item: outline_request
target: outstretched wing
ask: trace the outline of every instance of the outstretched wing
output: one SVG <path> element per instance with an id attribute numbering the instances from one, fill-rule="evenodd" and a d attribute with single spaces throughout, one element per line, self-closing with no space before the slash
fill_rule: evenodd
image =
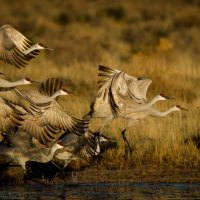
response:
<path id="1" fill-rule="evenodd" d="M 40 92 L 44 95 L 48 96 L 52 96 L 55 92 L 61 89 L 63 85 L 63 82 L 57 78 L 48 78 L 47 80 L 41 83 L 41 85 Z"/>
<path id="2" fill-rule="evenodd" d="M 19 68 L 24 67 L 26 66 L 28 61 L 34 57 L 35 56 L 29 55 L 27 55 L 23 54 L 23 51 L 28 49 L 33 43 L 29 40 L 23 35 L 18 31 L 16 29 L 9 25 L 5 25 L 0 28 L 0 59 L 7 63 L 15 66 Z"/>
<path id="3" fill-rule="evenodd" d="M 105 66 L 99 65 L 99 71 L 98 76 L 103 78 L 99 80 L 98 83 L 99 88 L 101 88 L 109 79 L 113 79 L 112 78 L 115 73 L 119 73 L 120 71 L 118 70 L 109 68 Z"/>
<path id="4" fill-rule="evenodd" d="M 24 131 L 31 135 L 33 138 L 37 139 L 40 143 L 44 145 L 49 146 L 57 140 L 63 133 L 63 131 L 57 128 L 52 126 L 47 122 L 45 123 L 35 118 L 35 119 L 36 120 L 27 118 L 24 123 L 21 127 Z"/>
<path id="5" fill-rule="evenodd" d="M 48 121 L 50 124 L 65 131 L 66 132 L 72 132 L 78 135 L 81 135 L 85 133 L 85 131 L 87 131 L 89 124 L 90 121 L 88 120 L 81 120 L 71 116 L 65 112 L 59 104 L 55 101 L 54 100 L 51 104 L 50 108 L 45 111 L 43 115 Z"/>
<path id="6" fill-rule="evenodd" d="M 146 95 L 148 88 L 152 82 L 152 80 L 148 78 L 141 77 L 139 78 L 138 79 L 138 86 L 141 97 L 145 100 L 147 100 Z"/>
<path id="7" fill-rule="evenodd" d="M 20 91 L 16 89 L 12 89 L 8 88 L 10 89 L 2 89 L 0 92 L 0 97 L 4 100 L 15 105 L 21 106 L 24 109 L 29 113 L 30 113 L 35 116 L 38 116 L 42 114 L 41 107 L 39 107 L 34 104 L 27 98 L 19 92 Z"/>
<path id="8" fill-rule="evenodd" d="M 10 130 L 14 130 L 16 126 L 20 126 L 23 121 L 22 115 L 21 117 L 19 112 L 18 114 L 17 111 L 11 107 L 1 98 L 0 99 L 0 132 L 6 133 L 12 131 Z"/>

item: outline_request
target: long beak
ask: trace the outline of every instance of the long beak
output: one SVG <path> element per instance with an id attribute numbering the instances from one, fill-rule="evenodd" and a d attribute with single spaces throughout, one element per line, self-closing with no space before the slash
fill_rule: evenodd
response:
<path id="1" fill-rule="evenodd" d="M 31 83 L 41 83 L 39 82 L 34 80 L 30 80 Z"/>
<path id="2" fill-rule="evenodd" d="M 67 94 L 74 95 L 75 93 L 71 91 L 66 91 L 69 93 Z"/>
<path id="3" fill-rule="evenodd" d="M 184 108 L 181 107 L 181 110 L 186 111 L 190 111 L 188 109 Z"/>
<path id="4" fill-rule="evenodd" d="M 174 100 L 174 98 L 170 97 L 167 96 L 162 93 L 159 95 L 161 96 L 168 100 Z"/>
<path id="5" fill-rule="evenodd" d="M 170 97 L 166 96 L 164 97 L 168 100 L 175 100 L 175 98 Z"/>
<path id="6" fill-rule="evenodd" d="M 53 49 L 48 47 L 44 45 L 43 44 L 44 49 L 51 50 L 55 50 Z"/>
<path id="7" fill-rule="evenodd" d="M 74 95 L 75 93 L 71 91 L 66 90 L 68 89 L 62 88 L 63 92 L 64 91 L 69 95 Z"/>
<path id="8" fill-rule="evenodd" d="M 184 111 L 188 111 L 188 109 L 184 108 L 179 105 L 177 105 L 178 108 Z"/>
<path id="9" fill-rule="evenodd" d="M 54 49 L 44 46 L 45 49 L 50 50 L 54 50 Z"/>

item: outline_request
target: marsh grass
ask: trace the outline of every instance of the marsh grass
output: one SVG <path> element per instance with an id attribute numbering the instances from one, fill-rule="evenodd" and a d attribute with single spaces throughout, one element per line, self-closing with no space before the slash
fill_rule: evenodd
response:
<path id="1" fill-rule="evenodd" d="M 180 112 L 172 113 L 164 118 L 149 118 L 139 121 L 132 127 L 128 129 L 126 135 L 133 149 L 133 155 L 126 160 L 124 158 L 124 144 L 121 136 L 121 132 L 126 126 L 126 119 L 115 119 L 104 131 L 107 136 L 118 139 L 118 148 L 114 150 L 110 150 L 105 154 L 105 158 L 101 161 L 101 166 L 111 169 L 128 168 L 132 166 L 145 164 L 156 165 L 167 164 L 173 166 L 189 166 L 198 167 L 200 162 L 200 152 L 192 141 L 185 143 L 186 140 L 197 134 L 199 129 L 200 111 L 197 107 L 200 103 L 198 98 L 200 94 L 197 83 L 200 72 L 200 67 L 192 64 L 188 62 L 188 58 L 184 58 L 187 62 L 178 60 L 171 63 L 166 60 L 162 57 L 156 56 L 149 56 L 137 55 L 131 63 L 125 63 L 118 68 L 119 64 L 108 60 L 109 66 L 115 68 L 123 70 L 134 76 L 141 76 L 150 77 L 153 81 L 148 91 L 148 98 L 150 99 L 158 93 L 163 93 L 174 98 L 176 100 L 161 102 L 156 105 L 158 109 L 163 111 L 174 105 L 179 104 L 189 110 L 188 112 Z M 59 98 L 60 103 L 68 113 L 77 117 L 81 117 L 89 111 L 90 104 L 97 90 L 97 80 L 98 66 L 88 62 L 79 62 L 73 63 L 69 66 L 58 66 L 50 61 L 45 57 L 41 58 L 32 62 L 29 67 L 21 70 L 17 70 L 5 65 L 3 69 L 4 73 L 8 74 L 8 78 L 15 79 L 23 76 L 23 74 L 34 79 L 41 81 L 48 77 L 59 77 L 64 80 L 68 89 L 74 91 L 75 95 Z M 91 124 L 91 128 L 93 131 L 97 130 L 101 122 L 98 119 L 94 119 Z"/>
<path id="2" fill-rule="evenodd" d="M 24 69 L 18 70 L 1 62 L 1 71 L 7 74 L 6 78 L 13 80 L 24 77 L 42 81 L 49 77 L 60 77 L 64 82 L 67 89 L 72 91 L 76 94 L 58 99 L 61 104 L 68 113 L 79 118 L 89 111 L 90 104 L 98 88 L 97 84 L 98 64 L 104 65 L 122 70 L 131 75 L 138 77 L 142 76 L 151 78 L 153 82 L 149 88 L 147 96 L 151 100 L 156 94 L 163 93 L 176 99 L 159 103 L 155 106 L 160 110 L 165 110 L 171 106 L 178 104 L 188 109 L 188 112 L 173 113 L 164 118 L 150 118 L 139 121 L 127 131 L 127 137 L 133 148 L 133 155 L 126 160 L 124 158 L 124 145 L 120 133 L 126 126 L 126 121 L 122 119 L 116 119 L 103 131 L 110 137 L 116 138 L 119 144 L 117 149 L 106 152 L 100 166 L 112 169 L 129 168 L 138 165 L 161 165 L 191 167 L 198 168 L 200 163 L 200 153 L 191 139 L 195 135 L 199 134 L 200 108 L 200 99 L 200 89 L 199 38 L 200 30 L 198 26 L 200 22 L 198 5 L 184 1 L 165 1 L 165 6 L 162 1 L 131 1 L 119 1 L 115 4 L 96 1 L 65 1 L 54 1 L 50 3 L 46 1 L 32 1 L 28 3 L 22 0 L 24 6 L 22 11 L 18 8 L 19 4 L 11 0 L 1 2 L 2 11 L 0 21 L 2 25 L 8 23 L 12 24 L 30 38 L 36 41 L 40 41 L 55 49 L 55 51 L 43 52 Z M 94 119 L 91 124 L 91 129 L 95 131 L 100 124 L 100 120 Z M 12 2 L 12 8 L 8 7 Z M 178 7 L 180 12 L 176 12 Z"/>

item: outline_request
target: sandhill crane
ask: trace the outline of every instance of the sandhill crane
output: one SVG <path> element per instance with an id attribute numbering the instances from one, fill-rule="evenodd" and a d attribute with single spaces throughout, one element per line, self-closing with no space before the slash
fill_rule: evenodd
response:
<path id="1" fill-rule="evenodd" d="M 20 91 L 23 95 L 29 99 L 35 104 L 45 104 L 51 102 L 57 98 L 58 96 L 67 95 L 73 94 L 73 93 L 69 91 L 64 87 L 63 86 L 63 82 L 57 78 L 48 78 L 48 79 L 40 84 L 39 88 L 31 90 L 29 89 L 20 90 Z"/>
<path id="2" fill-rule="evenodd" d="M 29 100 L 21 94 L 21 92 L 15 87 L 22 85 L 32 84 L 32 83 L 36 81 L 33 81 L 28 78 L 25 78 L 12 82 L 5 80 L 0 78 L 0 98 L 1 98 L 5 101 L 11 103 L 9 104 L 17 105 L 21 107 L 31 114 L 36 116 L 40 114 L 41 114 L 41 109 L 39 108 L 35 105 Z"/>
<path id="3" fill-rule="evenodd" d="M 63 144 L 64 148 L 57 151 L 57 152 L 54 157 L 57 159 L 65 161 L 64 162 L 63 169 L 67 166 L 70 161 L 73 160 L 81 159 L 85 161 L 90 162 L 98 156 L 107 150 L 107 149 L 116 147 L 116 141 L 107 137 L 102 134 L 95 134 L 91 131 L 89 130 L 82 135 L 83 136 L 78 136 L 72 133 L 61 136 L 59 140 Z"/>
<path id="4" fill-rule="evenodd" d="M 10 107 L 8 102 L 5 102 L 1 97 L 0 99 L 0 134 L 4 135 L 9 133 L 10 132 L 15 131 L 17 126 L 20 126 L 24 119 L 23 118 L 18 111 L 14 108 Z"/>
<path id="5" fill-rule="evenodd" d="M 73 132 L 74 134 L 81 135 L 88 129 L 89 121 L 87 120 L 81 120 L 71 116 L 65 112 L 63 108 L 59 104 L 59 103 L 54 100 L 57 96 L 62 95 L 68 95 L 70 94 L 66 89 L 60 88 L 63 85 L 56 79 L 52 78 L 42 83 L 41 90 L 47 95 L 45 96 L 41 93 L 34 91 L 33 93 L 30 91 L 22 91 L 23 95 L 24 94 L 33 101 L 37 105 L 42 105 L 48 103 L 48 108 L 43 111 L 42 115 L 36 118 L 25 111 L 21 109 L 21 111 L 24 115 L 25 120 L 20 128 L 28 133 L 33 137 L 39 140 L 40 143 L 48 146 L 55 142 L 59 137 L 61 135 L 65 132 Z M 51 93 L 53 89 L 55 93 Z M 53 96 L 46 96 L 50 94 Z"/>
<path id="6" fill-rule="evenodd" d="M 22 34 L 20 32 L 10 25 L 7 24 L 1 27 L 0 28 L 0 59 L 7 63 L 15 66 L 19 68 L 24 67 L 26 66 L 28 61 L 29 61 L 33 58 L 43 49 L 46 49 L 53 50 L 49 48 L 44 46 L 43 44 L 39 43 L 34 44 L 29 40 Z"/>
<path id="7" fill-rule="evenodd" d="M 151 80 L 147 78 L 138 78 L 132 77 L 119 70 L 111 69 L 103 66 L 99 66 L 100 71 L 99 76 L 103 76 L 103 79 L 98 81 L 99 89 L 91 105 L 90 112 L 83 118 L 102 118 L 102 127 L 107 124 L 114 118 L 118 117 L 122 117 L 128 111 L 139 111 L 148 107 L 161 100 L 172 99 L 162 94 L 156 95 L 151 101 L 147 102 L 146 97 L 147 88 L 150 86 Z"/>
<path id="8" fill-rule="evenodd" d="M 130 112 L 122 117 L 128 120 L 128 124 L 126 128 L 122 131 L 122 135 L 125 142 L 126 141 L 127 144 L 129 148 L 131 154 L 132 152 L 132 150 L 129 143 L 128 142 L 125 136 L 125 134 L 126 130 L 130 127 L 137 121 L 141 119 L 143 119 L 149 116 L 156 117 L 164 117 L 171 113 L 172 112 L 180 111 L 182 110 L 186 111 L 188 110 L 184 108 L 179 105 L 174 105 L 176 106 L 173 106 L 167 110 L 163 112 L 159 111 L 151 106 L 143 110 L 141 110 L 138 112 Z"/>
<path id="9" fill-rule="evenodd" d="M 99 66 L 100 71 L 98 75 L 104 77 L 98 81 L 99 89 L 95 98 L 91 105 L 91 110 L 85 117 L 96 117 L 103 118 L 102 127 L 101 125 L 100 130 L 104 126 L 108 124 L 113 118 L 122 117 L 128 119 L 132 119 L 134 120 L 129 120 L 128 127 L 130 126 L 130 122 L 134 121 L 140 118 L 142 112 L 144 113 L 141 118 L 144 118 L 151 115 L 151 111 L 155 111 L 152 107 L 152 105 L 161 100 L 171 99 L 163 94 L 158 95 L 148 102 L 146 97 L 146 93 L 148 88 L 152 81 L 150 79 L 142 77 L 138 78 L 133 77 L 128 75 L 124 72 L 103 66 Z M 125 134 L 126 128 L 122 132 L 123 139 L 128 145 L 130 147 L 126 138 L 125 139 Z M 175 107 L 171 110 L 174 111 Z"/>
<path id="10" fill-rule="evenodd" d="M 24 135 L 22 138 L 21 135 L 17 133 L 18 134 L 14 134 L 10 137 L 11 143 L 14 147 L 9 147 L 1 145 L 0 148 L 1 149 L 0 153 L 1 155 L 5 155 L 7 156 L 19 164 L 24 170 L 26 173 L 26 162 L 29 161 L 34 161 L 44 163 L 51 161 L 54 155 L 57 150 L 63 148 L 63 144 L 60 142 L 59 141 L 52 145 L 51 148 L 45 148 L 47 147 L 40 148 L 36 147 L 32 147 L 30 143 L 28 144 L 27 145 L 27 140 L 25 140 Z M 25 142 L 26 146 L 24 144 Z"/>

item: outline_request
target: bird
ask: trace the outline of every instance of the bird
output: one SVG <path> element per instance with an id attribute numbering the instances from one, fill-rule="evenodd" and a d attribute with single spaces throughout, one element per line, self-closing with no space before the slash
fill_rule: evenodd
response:
<path id="1" fill-rule="evenodd" d="M 127 119 L 128 123 L 126 128 L 121 132 L 124 140 L 127 144 L 129 148 L 130 152 L 131 154 L 132 152 L 132 150 L 129 143 L 128 142 L 125 136 L 125 134 L 126 130 L 130 127 L 136 122 L 139 120 L 149 117 L 149 116 L 154 117 L 164 117 L 171 113 L 172 112 L 181 111 L 181 110 L 185 111 L 189 111 L 188 110 L 184 108 L 179 105 L 177 105 L 170 107 L 170 108 L 163 112 L 159 111 L 151 106 L 145 109 L 138 112 L 131 112 L 126 115 L 123 116 L 123 118 Z"/>
<path id="2" fill-rule="evenodd" d="M 57 97 L 60 95 L 69 95 L 70 93 L 69 91 L 63 88 L 61 81 L 54 78 L 49 78 L 41 84 L 40 89 L 41 91 L 22 91 L 24 95 L 38 106 L 42 106 L 48 102 L 48 108 L 44 110 L 41 116 L 37 117 L 31 115 L 27 112 L 21 108 L 21 111 L 24 115 L 25 120 L 20 128 L 28 133 L 42 144 L 44 145 L 51 146 L 64 132 L 68 133 L 69 132 L 73 132 L 74 134 L 81 135 L 88 129 L 89 124 L 89 120 L 84 120 L 78 119 L 68 114 L 55 99 Z M 52 94 L 52 96 L 49 95 Z"/>
<path id="3" fill-rule="evenodd" d="M 73 94 L 73 92 L 69 91 L 63 86 L 63 82 L 57 78 L 48 78 L 47 80 L 43 81 L 37 89 L 29 90 L 31 89 L 24 89 L 19 91 L 27 98 L 31 100 L 34 104 L 39 105 L 49 103 L 56 99 L 58 96 L 67 95 Z"/>
<path id="4" fill-rule="evenodd" d="M 15 107 L 16 105 L 23 108 L 24 109 L 28 112 L 35 116 L 41 115 L 41 108 L 36 106 L 36 105 L 25 97 L 17 88 L 17 86 L 26 85 L 27 85 L 37 82 L 32 80 L 31 80 L 28 78 L 24 78 L 13 82 L 0 78 L 0 98 L 7 102 L 9 102 L 9 105 Z"/>
<path id="5" fill-rule="evenodd" d="M 172 99 L 163 94 L 157 95 L 153 100 L 147 103 L 146 94 L 148 88 L 152 81 L 148 78 L 142 78 L 144 77 L 137 78 L 130 76 L 123 72 L 115 69 L 111 69 L 107 67 L 99 65 L 99 75 L 104 77 L 98 81 L 99 89 L 90 107 L 90 111 L 83 117 L 84 119 L 95 118 L 102 118 L 102 124 L 100 128 L 101 129 L 115 118 L 121 117 L 128 111 L 140 110 L 149 106 L 155 103 L 160 100 Z"/>
<path id="6" fill-rule="evenodd" d="M 22 135 L 18 133 L 17 134 L 13 134 L 10 138 L 10 141 L 12 145 L 11 147 L 6 146 L 1 144 L 0 147 L 1 151 L 0 152 L 1 155 L 7 156 L 12 160 L 17 163 L 23 168 L 25 173 L 26 173 L 26 162 L 29 161 L 34 161 L 44 163 L 51 161 L 54 155 L 57 150 L 63 148 L 63 144 L 62 143 L 58 141 L 49 148 L 45 147 L 40 148 L 32 146 L 32 144 L 25 138 L 23 134 Z"/>
<path id="7" fill-rule="evenodd" d="M 146 93 L 152 81 L 151 79 L 143 77 L 136 78 L 129 75 L 124 72 L 119 70 L 113 69 L 99 65 L 99 72 L 98 76 L 104 77 L 98 81 L 99 89 L 91 105 L 89 113 L 83 118 L 98 117 L 103 119 L 102 125 L 100 127 L 98 131 L 100 130 L 115 118 L 124 118 L 128 120 L 128 125 L 121 133 L 124 141 L 128 146 L 131 151 L 130 146 L 125 136 L 126 129 L 131 126 L 133 122 L 139 119 L 154 115 L 159 117 L 159 111 L 154 110 L 153 105 L 158 101 L 162 100 L 173 99 L 162 94 L 156 95 L 151 101 L 147 101 Z M 181 107 L 175 106 L 171 111 L 181 110 Z"/>
<path id="8" fill-rule="evenodd" d="M 31 59 L 38 55 L 39 51 L 43 49 L 54 50 L 52 49 L 47 47 L 40 43 L 38 43 L 34 44 L 21 33 L 16 29 L 12 26 L 8 24 L 1 26 L 0 29 L 0 60 L 1 60 L 18 68 L 25 67 Z"/>
<path id="9" fill-rule="evenodd" d="M 100 65 L 99 68 L 99 72 L 98 76 L 102 78 L 98 81 L 99 89 L 91 104 L 89 113 L 84 118 L 90 118 L 90 117 L 94 118 L 98 117 L 103 119 L 103 126 L 109 123 L 112 119 L 120 116 L 121 109 L 126 106 L 127 100 L 133 107 L 135 104 L 135 108 L 139 104 L 143 103 L 146 98 L 146 93 L 147 89 L 151 82 L 151 80 L 146 78 L 138 78 L 132 77 L 119 70 L 113 69 Z M 141 94 L 140 92 L 141 89 Z"/>
<path id="10" fill-rule="evenodd" d="M 63 171 L 69 163 L 70 161 L 80 159 L 90 163 L 98 156 L 103 153 L 108 149 L 110 148 L 114 148 L 117 146 L 117 142 L 113 139 L 111 139 L 102 134 L 96 133 L 94 133 L 90 130 L 89 130 L 80 136 L 78 136 L 72 133 L 66 135 L 64 134 L 59 138 L 59 142 L 60 140 L 64 147 L 64 148 L 58 150 L 54 156 L 54 158 L 58 159 L 59 160 L 63 160 L 64 162 L 63 167 Z"/>
<path id="11" fill-rule="evenodd" d="M 16 109 L 11 107 L 8 102 L 4 101 L 0 96 L 0 134 L 5 138 L 7 134 L 11 133 L 16 131 L 16 127 L 22 126 L 21 125 L 24 119 L 23 118 L 23 114 L 21 117 L 21 115 Z"/>

